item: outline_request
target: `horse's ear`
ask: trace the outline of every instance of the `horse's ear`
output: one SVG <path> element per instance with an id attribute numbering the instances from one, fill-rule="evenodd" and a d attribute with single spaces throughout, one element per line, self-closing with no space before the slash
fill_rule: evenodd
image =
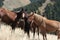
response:
<path id="1" fill-rule="evenodd" d="M 29 15 L 29 17 L 32 16 L 34 16 L 34 13 L 32 11 Z"/>
<path id="2" fill-rule="evenodd" d="M 25 9 L 21 8 L 21 12 L 22 11 Z"/>
<path id="3" fill-rule="evenodd" d="M 21 8 L 20 11 L 21 12 L 25 9 Z"/>
<path id="4" fill-rule="evenodd" d="M 28 21 L 32 22 L 33 19 L 34 21 L 34 14 L 35 13 L 31 12 L 28 17 Z"/>

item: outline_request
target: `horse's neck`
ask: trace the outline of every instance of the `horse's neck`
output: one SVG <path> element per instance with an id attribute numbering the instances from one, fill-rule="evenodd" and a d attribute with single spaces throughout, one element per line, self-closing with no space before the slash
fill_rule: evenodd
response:
<path id="1" fill-rule="evenodd" d="M 35 21 L 38 25 L 42 25 L 41 24 L 46 22 L 47 19 L 48 21 L 48 19 L 40 15 L 36 14 L 35 15 Z"/>
<path id="2" fill-rule="evenodd" d="M 34 19 L 37 24 L 40 25 L 42 21 L 43 17 L 37 14 L 35 14 L 35 19 Z"/>

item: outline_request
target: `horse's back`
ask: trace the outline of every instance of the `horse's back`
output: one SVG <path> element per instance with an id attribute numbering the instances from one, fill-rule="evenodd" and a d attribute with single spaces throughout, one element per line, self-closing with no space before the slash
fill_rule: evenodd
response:
<path id="1" fill-rule="evenodd" d="M 0 8 L 0 15 L 2 16 L 6 15 L 7 16 L 12 20 L 14 21 L 17 16 L 16 13 L 10 11 L 4 8 Z"/>
<path id="2" fill-rule="evenodd" d="M 12 12 L 8 10 L 6 10 L 6 12 L 8 16 L 9 17 L 14 21 L 17 16 L 16 13 Z"/>

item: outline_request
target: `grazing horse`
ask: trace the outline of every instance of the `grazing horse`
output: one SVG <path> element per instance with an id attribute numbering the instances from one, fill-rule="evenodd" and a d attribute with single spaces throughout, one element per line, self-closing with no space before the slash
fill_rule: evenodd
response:
<path id="1" fill-rule="evenodd" d="M 34 26 L 38 28 L 36 29 L 39 30 L 38 33 L 40 31 L 43 36 L 43 40 L 47 40 L 46 35 L 46 33 L 51 32 L 56 32 L 58 36 L 58 40 L 60 40 L 60 22 L 54 20 L 50 20 L 40 15 L 34 13 L 30 14 L 29 15 L 28 21 L 32 23 L 31 25 L 34 25 L 32 24 L 36 23 L 34 24 L 38 26 Z M 33 27 L 32 26 L 32 28 L 33 28 Z"/>

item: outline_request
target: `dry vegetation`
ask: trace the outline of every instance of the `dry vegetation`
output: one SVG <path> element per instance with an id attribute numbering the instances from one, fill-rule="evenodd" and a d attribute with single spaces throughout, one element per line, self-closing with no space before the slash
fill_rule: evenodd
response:
<path id="1" fill-rule="evenodd" d="M 24 31 L 19 28 L 16 28 L 14 32 L 11 28 L 12 27 L 8 25 L 0 22 L 1 23 L 0 26 L 0 40 L 33 40 L 33 34 L 34 33 L 30 32 L 30 37 L 29 39 L 26 33 L 24 33 Z M 57 40 L 57 36 L 55 35 L 47 34 L 47 39 L 50 40 Z M 38 35 L 36 33 L 35 36 L 34 40 L 38 40 L 40 39 L 41 40 L 43 40 L 43 38 L 41 34 L 39 35 L 39 39 L 38 38 Z"/>

